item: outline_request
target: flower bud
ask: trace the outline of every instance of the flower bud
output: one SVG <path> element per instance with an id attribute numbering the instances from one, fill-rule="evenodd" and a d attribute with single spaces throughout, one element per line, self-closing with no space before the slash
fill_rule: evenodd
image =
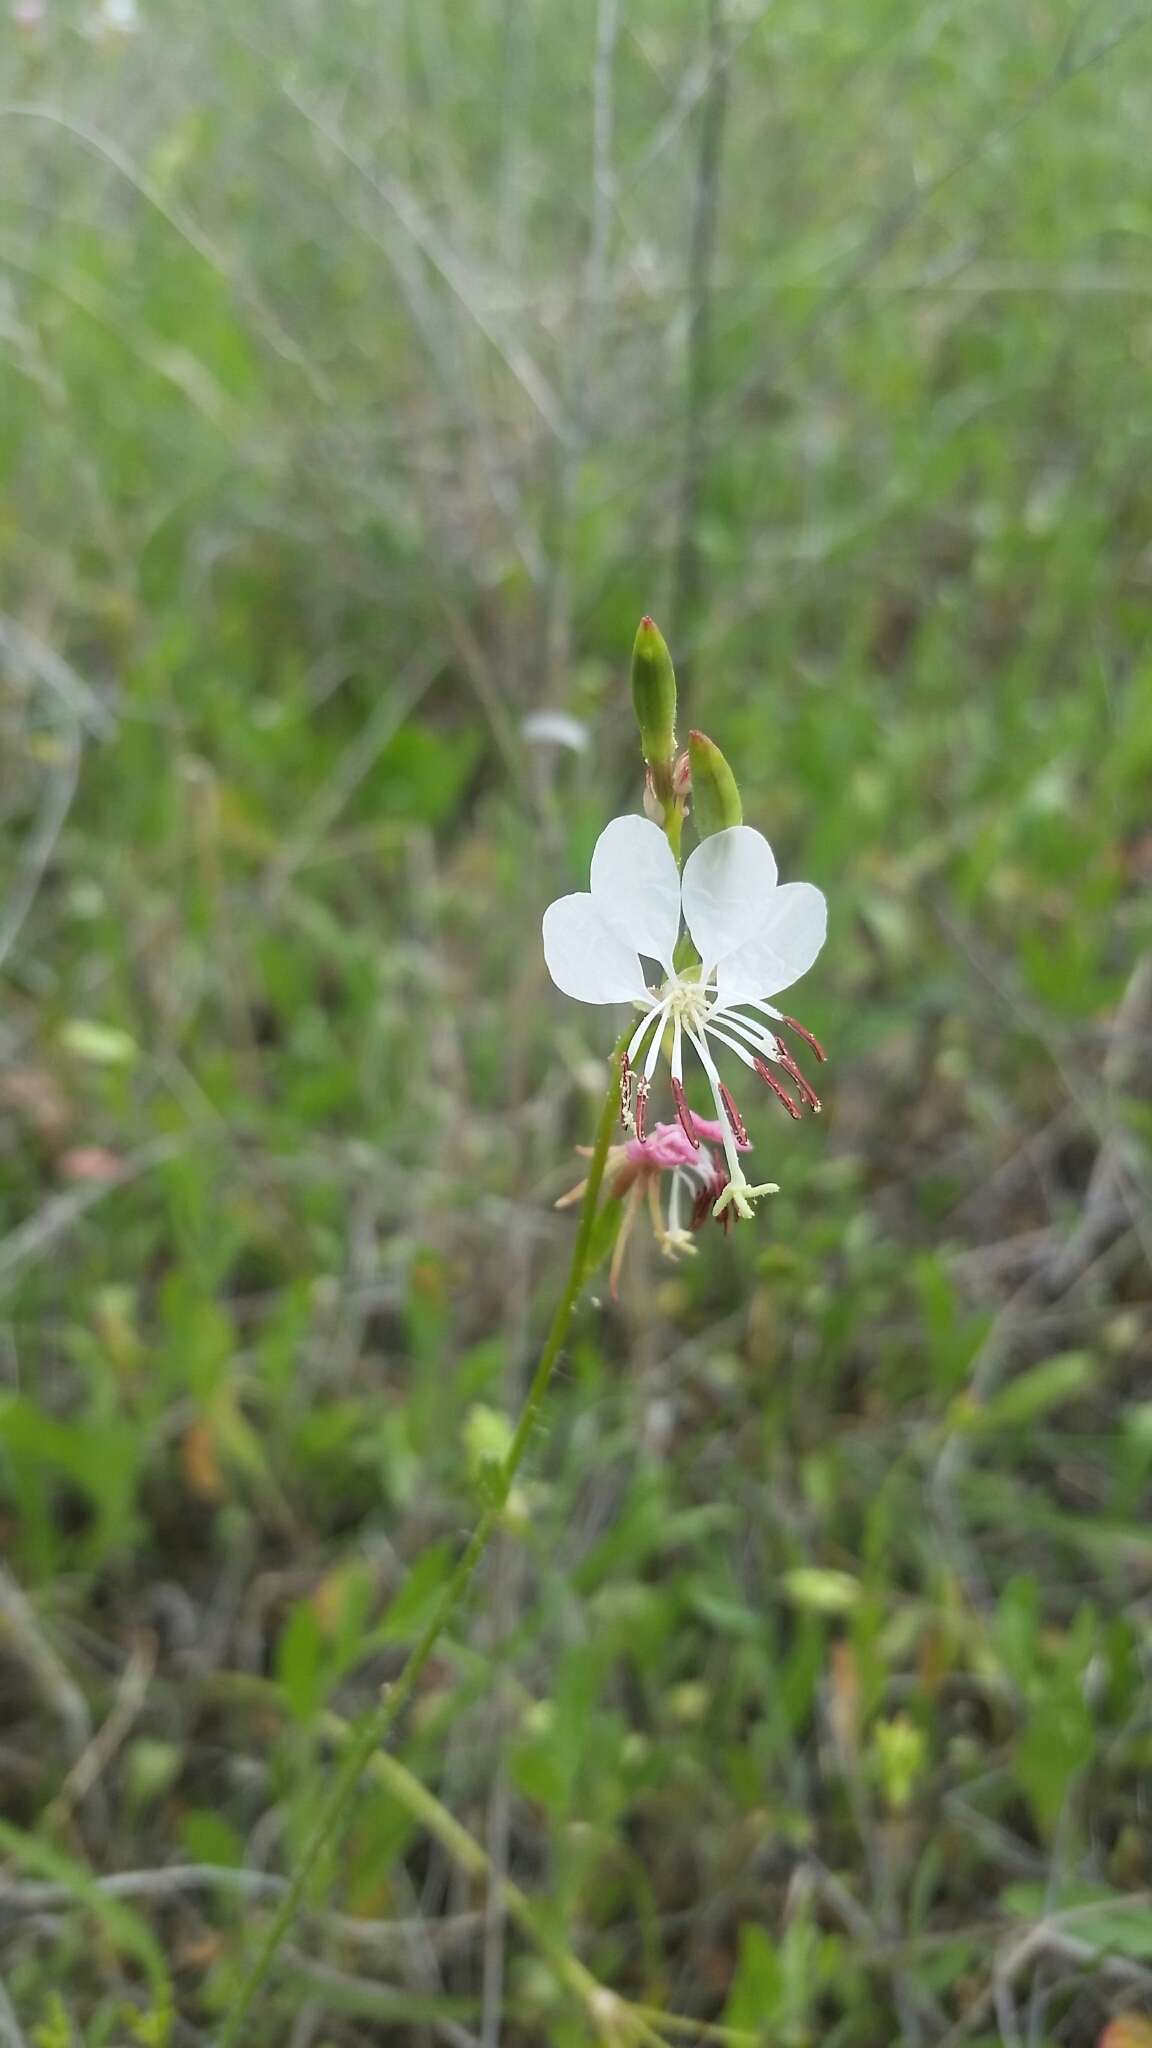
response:
<path id="1" fill-rule="evenodd" d="M 646 615 L 640 622 L 634 643 L 631 673 L 633 701 L 641 736 L 644 758 L 650 770 L 654 795 L 664 803 L 670 798 L 672 766 L 675 749 L 676 683 L 672 661 L 665 641 L 651 618 Z"/>
<path id="2" fill-rule="evenodd" d="M 689 736 L 689 756 L 691 768 L 693 819 L 701 839 L 742 823 L 743 818 L 741 799 L 734 775 L 726 759 L 714 742 L 701 732 L 693 730 Z"/>
<path id="3" fill-rule="evenodd" d="M 643 808 L 645 816 L 651 821 L 663 826 L 665 822 L 665 806 L 655 794 L 651 771 L 646 766 L 643 799 Z"/>

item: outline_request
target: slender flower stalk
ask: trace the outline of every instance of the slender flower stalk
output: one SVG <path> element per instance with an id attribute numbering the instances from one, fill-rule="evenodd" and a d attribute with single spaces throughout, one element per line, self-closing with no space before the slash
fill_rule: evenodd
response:
<path id="1" fill-rule="evenodd" d="M 324 1851 L 341 1837 L 368 1764 L 398 1722 L 443 1633 L 464 1598 L 477 1567 L 499 1525 L 534 1430 L 578 1300 L 587 1279 L 592 1238 L 611 1139 L 619 1108 L 626 1033 L 614 1048 L 610 1083 L 599 1115 L 568 1277 L 550 1326 L 506 1458 L 493 1477 L 488 1500 L 424 1630 L 412 1648 L 396 1680 L 385 1689 L 378 1705 L 362 1722 L 348 1746 L 311 1833 L 300 1852 L 291 1881 L 221 2030 L 217 2048 L 237 2048 L 246 2037 L 247 2019 L 270 1974 L 283 1943 L 306 1902 L 310 1882 Z"/>
<path id="2" fill-rule="evenodd" d="M 582 1204 L 569 1270 L 506 1455 L 488 1474 L 484 1509 L 396 1680 L 353 1731 L 291 1878 L 218 2037 L 217 2048 L 240 2048 L 251 2012 L 306 1901 L 320 1859 L 341 1837 L 364 1775 L 401 1717 L 504 1514 L 592 1262 L 602 1190 L 616 1206 L 616 1244 L 609 1277 L 613 1293 L 628 1236 L 646 1201 L 659 1249 L 671 1259 L 684 1255 L 710 1215 L 727 1230 L 735 1217 L 750 1218 L 756 1199 L 778 1192 L 775 1182 L 750 1183 L 740 1160 L 751 1148 L 741 1112 L 716 1060 L 733 1057 L 761 1079 L 792 1118 L 822 1105 L 788 1041 L 797 1037 L 821 1062 L 826 1056 L 813 1034 L 771 1002 L 809 970 L 824 944 L 827 918 L 822 892 L 806 882 L 778 884 L 775 858 L 764 836 L 745 825 L 736 777 L 713 741 L 693 730 L 686 755 L 675 751 L 676 683 L 669 651 L 652 619 L 643 619 L 633 652 L 632 686 L 645 763 L 645 817 L 617 817 L 601 834 L 592 857 L 589 892 L 562 897 L 545 911 L 542 936 L 547 967 L 557 988 L 581 1003 L 639 1011 L 617 1042 L 585 1180 L 564 1201 Z M 690 1053 L 708 1088 L 715 1117 L 701 1117 L 689 1105 L 685 1084 L 685 1053 Z M 650 1094 L 663 1058 L 677 1121 L 649 1125 Z M 680 870 L 681 834 L 692 801 L 699 842 Z M 610 2028 L 619 2033 L 627 2006 L 587 1980 L 598 2003 L 611 1998 Z M 654 2044 L 659 2039 L 633 2008 L 629 2037 Z M 623 1146 L 610 1145 L 618 1115 L 630 1136 Z"/>

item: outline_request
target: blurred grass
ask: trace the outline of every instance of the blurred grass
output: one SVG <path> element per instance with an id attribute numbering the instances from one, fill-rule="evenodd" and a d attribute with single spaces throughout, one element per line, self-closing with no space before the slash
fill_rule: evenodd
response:
<path id="1" fill-rule="evenodd" d="M 548 991 L 536 936 L 543 903 L 579 880 L 600 824 L 639 799 L 624 666 L 639 612 L 675 621 L 688 713 L 738 764 L 747 815 L 833 902 L 832 939 L 801 1012 L 833 1050 L 824 1122 L 794 1132 L 763 1109 L 751 1133 L 783 1190 L 765 1219 L 675 1270 L 635 1248 L 620 1303 L 587 1308 L 512 1527 L 400 1745 L 446 1821 L 374 1784 L 253 2041 L 582 2043 L 598 2037 L 556 1945 L 673 2039 L 676 2014 L 774 2044 L 1095 2043 L 1111 2014 L 1149 2009 L 1149 1246 L 1149 366 L 1152 350 L 1147 17 L 1114 5 L 713 7 L 643 0 L 563 12 L 476 1 L 183 8 L 159 0 L 122 36 L 79 7 L 0 27 L 6 174 L 0 200 L 0 707 L 3 747 L 0 1698 L 0 1970 L 17 2042 L 207 2041 L 316 1803 L 334 1732 L 394 1670 L 474 1510 L 467 1451 L 521 1387 L 572 1229 L 553 1213 L 601 1082 L 598 1024 Z M 720 143 L 707 336 L 687 291 L 707 107 Z M 523 716 L 549 705 L 586 724 L 581 757 L 526 744 Z M 117 1896 L 93 1880 L 190 1864 L 226 1873 Z M 686 467 L 697 461 L 698 599 L 683 583 Z M 455 1815 L 497 1874 L 452 1846 Z"/>

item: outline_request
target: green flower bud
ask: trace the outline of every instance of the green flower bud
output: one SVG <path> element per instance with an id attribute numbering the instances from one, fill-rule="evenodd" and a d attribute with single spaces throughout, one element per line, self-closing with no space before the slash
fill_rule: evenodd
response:
<path id="1" fill-rule="evenodd" d="M 742 803 L 736 780 L 726 759 L 714 742 L 701 732 L 694 730 L 689 734 L 689 744 L 694 822 L 701 839 L 743 823 Z"/>
<path id="2" fill-rule="evenodd" d="M 672 660 L 663 637 L 651 618 L 646 615 L 640 622 L 634 643 L 631 674 L 633 699 L 645 760 L 649 767 L 654 794 L 665 805 L 671 797 L 672 764 L 675 750 L 676 684 Z"/>

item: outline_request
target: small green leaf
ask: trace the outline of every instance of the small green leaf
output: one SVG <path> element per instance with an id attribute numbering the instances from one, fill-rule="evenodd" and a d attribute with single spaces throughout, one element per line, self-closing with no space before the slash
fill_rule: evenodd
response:
<path id="1" fill-rule="evenodd" d="M 989 1402 L 970 1411 L 969 1427 L 982 1433 L 1020 1427 L 1038 1420 L 1052 1409 L 1086 1391 L 1094 1383 L 1097 1361 L 1087 1352 L 1072 1352 L 1058 1355 L 1021 1374 Z"/>
<path id="2" fill-rule="evenodd" d="M 1068 1685 L 1044 1695 L 1016 1744 L 1015 1774 L 1042 1826 L 1051 1831 L 1060 1817 L 1072 1777 L 1090 1761 L 1094 1750 L 1094 1731 L 1091 1715 L 1079 1689 Z"/>
<path id="3" fill-rule="evenodd" d="M 0 1818 L 0 1847 L 12 1860 L 36 1875 L 68 1888 L 78 1904 L 87 1907 L 99 1923 L 110 1943 L 125 1955 L 133 1956 L 146 1973 L 156 2005 L 164 2012 L 171 2010 L 171 1986 L 163 1953 L 148 1923 L 132 1908 L 102 1890 L 89 1870 L 51 1845 Z"/>
<path id="4" fill-rule="evenodd" d="M 623 1198 L 610 1196 L 603 1204 L 597 1214 L 590 1239 L 586 1271 L 589 1275 L 596 1270 L 614 1246 L 622 1218 Z"/>
<path id="5" fill-rule="evenodd" d="M 746 2029 L 759 2038 L 779 2008 L 783 1988 L 781 1964 L 775 1947 L 768 1933 L 759 1925 L 746 1923 L 740 1927 L 738 1960 L 724 2011 L 724 2024 L 734 2029 Z"/>
<path id="6" fill-rule="evenodd" d="M 306 1600 L 298 1602 L 280 1636 L 277 1648 L 277 1675 L 291 1712 L 300 1721 L 306 1723 L 313 1718 L 322 1701 L 325 1687 L 323 1669 L 323 1639 L 319 1619 L 311 1603 Z"/>
<path id="7" fill-rule="evenodd" d="M 221 1815 L 210 1809 L 193 1809 L 184 1815 L 180 1824 L 180 1835 L 187 1854 L 198 1863 L 231 1868 L 240 1868 L 245 1860 L 245 1843 L 237 1830 Z"/>
<path id="8" fill-rule="evenodd" d="M 447 1542 L 442 1542 L 432 1546 L 420 1555 L 388 1609 L 380 1633 L 380 1640 L 391 1641 L 415 1635 L 430 1617 L 453 1562 L 452 1548 Z"/>

